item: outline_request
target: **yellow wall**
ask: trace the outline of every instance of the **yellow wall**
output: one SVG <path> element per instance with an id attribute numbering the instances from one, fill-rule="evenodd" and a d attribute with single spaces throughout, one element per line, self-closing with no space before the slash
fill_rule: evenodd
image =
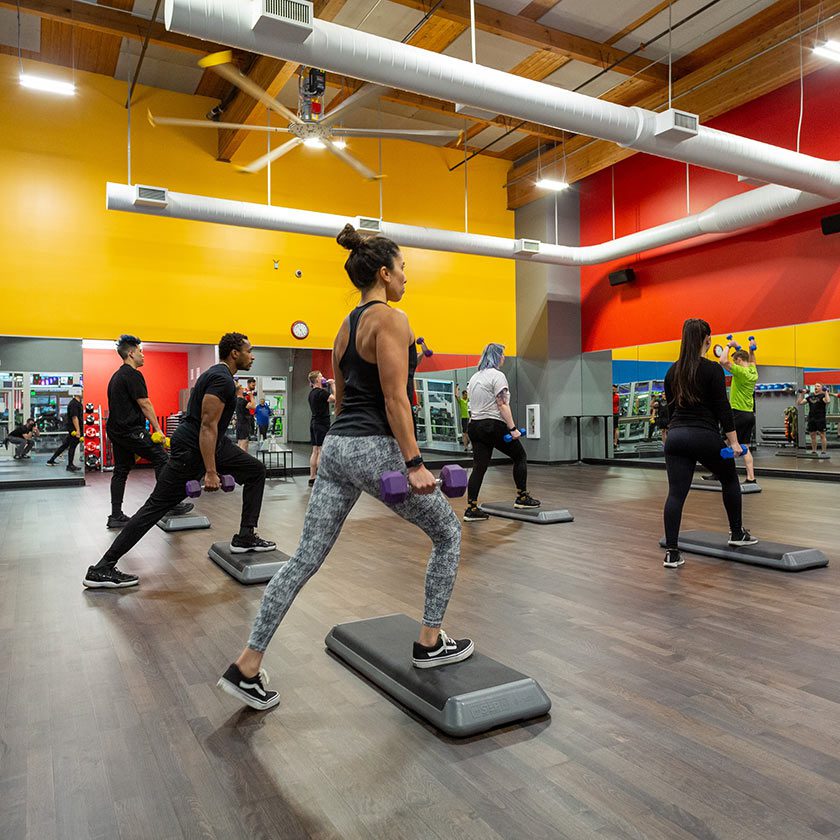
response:
<path id="1" fill-rule="evenodd" d="M 0 176 L 4 205 L 0 226 L 0 290 L 14 289 L 26 299 L 3 296 L 0 332 L 7 334 L 107 338 L 129 331 L 147 340 L 212 343 L 228 330 L 246 331 L 254 344 L 330 347 L 342 318 L 358 299 L 342 267 L 347 254 L 329 239 L 119 213 L 105 210 L 105 182 L 126 182 L 126 85 L 103 76 L 76 71 L 77 95 L 69 98 L 22 89 L 17 80 L 17 59 L 0 54 Z M 515 352 L 515 274 L 513 261 L 406 249 L 408 292 L 402 303 L 416 331 L 441 353 L 479 353 L 488 340 L 499 341 Z M 266 172 L 248 177 L 215 160 L 216 132 L 202 129 L 152 128 L 144 118 L 148 107 L 156 114 L 202 117 L 216 101 L 137 86 L 132 113 L 132 182 L 211 196 L 258 202 L 266 201 Z M 384 218 L 389 221 L 461 230 L 464 222 L 463 169 L 447 172 L 460 154 L 406 141 L 383 142 Z M 379 216 L 379 185 L 367 183 L 325 151 L 298 149 L 272 167 L 272 204 L 357 216 Z M 479 156 L 470 163 L 470 231 L 513 237 L 513 214 L 505 209 L 506 162 Z M 376 171 L 378 167 L 378 142 L 352 140 L 350 149 Z M 236 159 L 250 160 L 265 152 L 265 135 L 249 139 Z M 295 343 L 289 325 L 298 318 L 310 324 L 310 339 Z M 25 62 L 34 71 L 67 78 L 70 70 Z"/>
<path id="2" fill-rule="evenodd" d="M 759 364 L 781 366 L 840 369 L 840 320 L 829 321 L 781 327 L 769 329 L 740 332 L 733 337 L 746 348 L 749 335 L 754 335 L 759 349 L 757 355 Z M 617 349 L 613 351 L 613 360 L 654 361 L 666 362 L 676 360 L 679 354 L 679 340 Z M 725 345 L 727 338 L 723 335 L 715 335 L 711 343 Z"/>

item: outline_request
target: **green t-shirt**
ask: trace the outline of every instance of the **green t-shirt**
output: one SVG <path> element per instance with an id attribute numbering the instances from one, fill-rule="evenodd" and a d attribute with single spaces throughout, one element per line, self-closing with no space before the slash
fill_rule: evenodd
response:
<path id="1" fill-rule="evenodd" d="M 733 362 L 731 369 L 730 403 L 734 410 L 754 412 L 754 392 L 758 377 L 756 365 L 741 366 Z"/>
<path id="2" fill-rule="evenodd" d="M 469 418 L 469 401 L 459 396 L 456 396 L 459 406 L 460 412 L 460 416 L 462 419 Z"/>

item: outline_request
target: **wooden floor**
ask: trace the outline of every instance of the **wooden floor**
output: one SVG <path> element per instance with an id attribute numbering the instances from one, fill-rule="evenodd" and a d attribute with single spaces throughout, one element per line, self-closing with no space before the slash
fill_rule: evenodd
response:
<path id="1" fill-rule="evenodd" d="M 83 592 L 80 578 L 113 537 L 105 529 L 109 476 L 91 476 L 86 488 L 23 490 L 0 494 L 0 838 L 21 838 L 224 838 L 497 838 L 798 840 L 840 838 L 840 547 L 837 522 L 839 489 L 830 483 L 765 478 L 763 494 L 744 498 L 746 525 L 762 538 L 821 547 L 833 560 L 829 568 L 794 575 L 689 556 L 682 571 L 663 570 L 658 547 L 665 476 L 658 471 L 577 466 L 531 469 L 531 490 L 545 501 L 573 510 L 575 523 L 543 527 L 502 520 L 464 526 L 463 564 L 445 625 L 451 634 L 471 634 L 480 650 L 535 677 L 554 700 L 550 718 L 459 742 L 441 736 L 400 709 L 323 650 L 324 634 L 337 622 L 401 611 L 419 617 L 427 538 L 369 498 L 360 501 L 326 565 L 301 593 L 265 659 L 283 702 L 269 714 L 244 711 L 213 685 L 245 641 L 262 587 L 243 588 L 206 560 L 208 543 L 229 536 L 238 517 L 238 493 L 199 500 L 214 530 L 169 535 L 155 528 L 121 564 L 142 576 L 141 588 L 120 592 Z M 307 498 L 305 477 L 267 489 L 261 531 L 288 551 L 295 547 Z M 720 496 L 694 492 L 687 505 L 685 527 L 723 528 Z M 485 500 L 509 496 L 509 472 L 494 467 L 487 476 Z M 140 472 L 129 479 L 129 512 L 146 497 L 152 476 Z"/>

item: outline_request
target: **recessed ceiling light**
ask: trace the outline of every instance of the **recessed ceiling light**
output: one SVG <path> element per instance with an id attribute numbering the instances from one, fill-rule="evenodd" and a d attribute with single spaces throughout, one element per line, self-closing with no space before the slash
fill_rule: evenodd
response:
<path id="1" fill-rule="evenodd" d="M 76 91 L 75 85 L 72 83 L 29 74 L 21 72 L 20 75 L 20 82 L 22 86 L 32 89 L 66 95 L 74 95 Z"/>
<path id="2" fill-rule="evenodd" d="M 570 185 L 567 182 L 553 179 L 542 178 L 535 183 L 537 188 L 545 189 L 555 191 L 562 191 L 568 189 Z"/>
<path id="3" fill-rule="evenodd" d="M 342 138 L 333 138 L 333 143 L 337 148 L 341 149 L 345 149 L 347 146 L 347 141 Z"/>
<path id="4" fill-rule="evenodd" d="M 320 149 L 326 148 L 325 144 L 324 144 L 320 138 L 316 137 L 309 137 L 305 139 L 304 138 L 303 143 L 306 147 Z"/>

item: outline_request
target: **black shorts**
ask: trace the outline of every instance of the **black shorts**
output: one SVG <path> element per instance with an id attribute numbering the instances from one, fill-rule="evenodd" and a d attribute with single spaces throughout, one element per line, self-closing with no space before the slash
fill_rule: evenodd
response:
<path id="1" fill-rule="evenodd" d="M 461 429 L 462 433 L 466 433 L 468 428 L 469 422 L 469 417 L 461 417 Z"/>
<path id="2" fill-rule="evenodd" d="M 235 433 L 237 441 L 243 440 L 247 440 L 250 436 L 250 427 L 247 422 L 243 424 L 238 423 L 236 424 Z"/>
<path id="3" fill-rule="evenodd" d="M 733 410 L 733 414 L 735 429 L 739 443 L 749 446 L 755 426 L 755 415 L 752 411 Z"/>
<path id="4" fill-rule="evenodd" d="M 613 415 L 614 423 L 614 428 L 617 428 L 619 424 L 620 414 L 615 414 Z"/>
<path id="5" fill-rule="evenodd" d="M 310 423 L 310 445 L 319 447 L 323 446 L 325 438 L 329 430 L 329 426 L 327 425 Z"/>
<path id="6" fill-rule="evenodd" d="M 826 431 L 826 419 L 824 418 L 811 420 L 810 416 L 807 420 L 807 424 L 806 428 L 808 433 L 822 433 Z"/>

